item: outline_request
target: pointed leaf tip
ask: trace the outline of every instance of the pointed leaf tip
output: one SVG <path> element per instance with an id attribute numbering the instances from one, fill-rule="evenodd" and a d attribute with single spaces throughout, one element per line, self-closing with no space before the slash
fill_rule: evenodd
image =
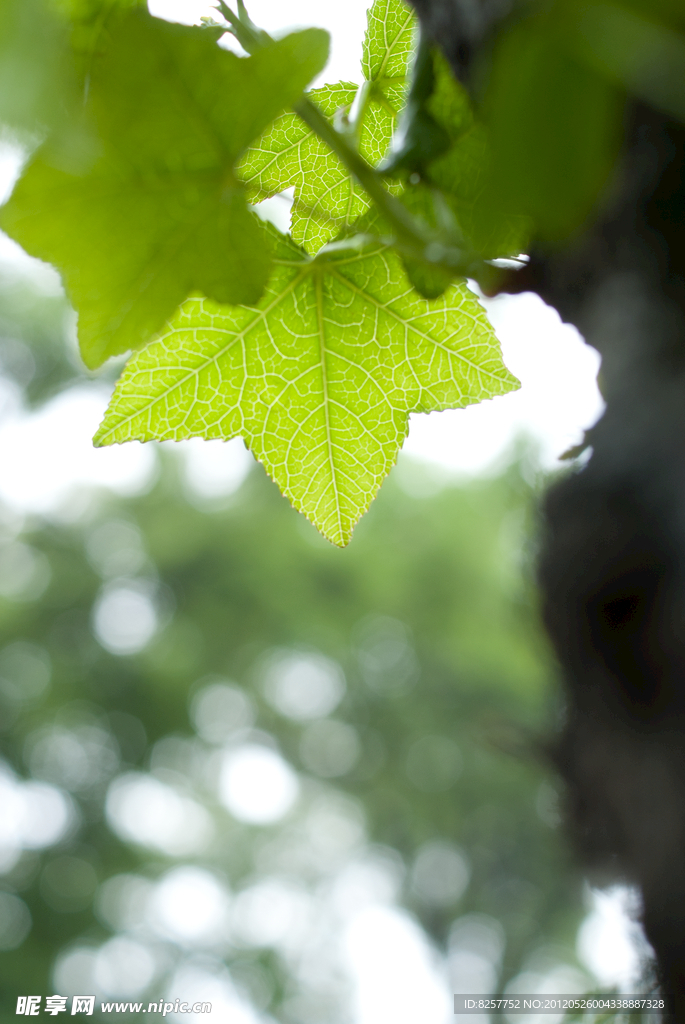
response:
<path id="1" fill-rule="evenodd" d="M 410 288 L 397 256 L 382 247 L 314 262 L 289 240 L 281 236 L 275 244 L 277 263 L 265 294 L 256 306 L 222 307 L 206 299 L 191 298 L 182 306 L 164 336 L 133 357 L 122 376 L 95 441 L 99 445 L 131 440 L 242 437 L 289 500 L 334 544 L 345 547 L 359 518 L 368 508 L 393 464 L 406 436 L 409 413 L 465 406 L 512 390 L 519 384 L 502 363 L 499 344 L 480 304 L 464 283 L 453 284 L 439 300 L 424 300 Z"/>

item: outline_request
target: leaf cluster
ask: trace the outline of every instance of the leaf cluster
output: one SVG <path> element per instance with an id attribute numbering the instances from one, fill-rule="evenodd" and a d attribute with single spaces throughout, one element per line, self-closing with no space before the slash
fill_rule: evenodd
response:
<path id="1" fill-rule="evenodd" d="M 32 254 L 57 266 L 76 311 L 82 358 L 93 369 L 115 355 L 134 351 L 95 442 L 242 435 L 290 500 L 336 544 L 344 544 L 398 455 L 412 413 L 459 406 L 503 394 L 518 384 L 501 362 L 495 338 L 464 278 L 469 275 L 496 290 L 495 258 L 516 257 L 532 244 L 556 245 L 578 232 L 599 207 L 615 164 L 626 91 L 682 117 L 685 44 L 678 5 L 665 1 L 650 11 L 639 1 L 598 5 L 561 0 L 518 6 L 475 72 L 475 106 L 439 51 L 417 35 L 412 10 L 401 0 L 374 0 L 362 52 L 363 85 L 342 82 L 304 91 L 327 63 L 328 36 L 312 28 L 274 40 L 251 23 L 241 0 L 236 13 L 224 2 L 203 29 L 162 23 L 134 0 L 43 0 L 34 41 L 30 5 L 11 0 L 0 38 L 0 80 L 33 45 L 26 88 L 8 91 L 0 117 L 44 137 L 0 216 L 0 225 Z M 294 194 L 290 235 L 284 237 L 257 217 L 254 205 L 290 190 Z M 234 33 L 249 55 L 240 57 L 217 43 L 225 30 Z M 662 73 L 648 71 L 658 59 Z"/>
<path id="2" fill-rule="evenodd" d="M 392 245 L 392 215 L 410 210 L 406 182 L 379 184 L 380 208 L 344 159 L 348 149 L 371 174 L 388 152 L 406 97 L 415 30 L 413 13 L 401 0 L 375 0 L 362 52 L 363 86 L 343 83 L 318 88 L 300 103 L 304 88 L 326 63 L 327 39 L 318 29 L 293 33 L 275 42 L 256 30 L 240 7 L 237 35 L 254 52 L 242 58 L 216 44 L 221 28 L 194 29 L 160 22 L 137 5 L 61 4 L 72 21 L 75 78 L 88 65 L 84 105 L 67 129 L 54 130 L 30 161 L 2 215 L 2 226 L 31 253 L 58 266 L 78 315 L 81 353 L 90 368 L 128 350 L 136 350 L 117 388 L 95 444 L 141 439 L 243 437 L 287 496 L 334 542 L 344 544 L 394 462 L 405 435 L 410 413 L 463 405 L 509 391 L 517 383 L 501 362 L 496 341 L 475 296 L 450 273 L 440 288 L 413 288 Z M 261 222 L 249 206 L 290 188 L 295 194 L 289 238 Z M 312 110 L 344 148 L 339 152 L 307 121 Z M 466 98 L 443 68 L 463 108 Z"/>

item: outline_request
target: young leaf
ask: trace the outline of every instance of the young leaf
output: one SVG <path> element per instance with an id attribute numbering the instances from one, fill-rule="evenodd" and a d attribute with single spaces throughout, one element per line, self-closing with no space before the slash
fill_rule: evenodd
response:
<path id="1" fill-rule="evenodd" d="M 295 185 L 295 195 L 292 214 L 292 236 L 312 254 L 338 233 L 339 228 L 359 216 L 369 206 L 362 193 L 355 189 L 349 173 L 324 142 L 293 112 L 287 112 L 277 119 L 268 131 L 249 150 L 238 168 L 239 177 L 246 183 L 249 201 L 255 203 Z M 352 83 L 341 82 L 310 91 L 309 97 L 331 118 L 338 109 L 350 109 L 358 87 Z"/>
<path id="2" fill-rule="evenodd" d="M 232 172 L 236 161 L 248 145 L 283 108 L 296 100 L 312 77 L 324 66 L 328 48 L 327 33 L 314 29 L 291 34 L 246 59 L 217 47 L 215 33 L 163 22 L 142 11 L 132 11 L 115 20 L 108 33 L 107 50 L 94 61 L 89 85 L 87 110 L 100 152 L 84 166 L 65 164 L 65 152 L 46 147 L 29 166 L 0 217 L 0 225 L 32 254 L 55 264 L 62 273 L 70 299 L 78 311 L 82 357 L 89 367 L 99 366 L 108 357 L 145 344 L 189 293 L 197 289 L 220 302 L 255 302 L 261 295 L 270 270 L 269 248 L 262 227 L 245 203 L 244 191 Z"/>
<path id="3" fill-rule="evenodd" d="M 397 118 L 405 103 L 408 84 L 408 68 L 413 51 L 416 23 L 414 13 L 403 0 L 375 0 L 368 12 L 368 25 L 363 44 L 361 68 L 368 86 L 362 86 L 359 116 L 361 124 L 360 149 L 370 163 L 377 164 L 384 157 L 396 126 Z"/>
<path id="4" fill-rule="evenodd" d="M 397 256 L 381 247 L 359 252 L 337 248 L 312 260 L 289 239 L 274 232 L 276 265 L 269 287 L 256 307 L 221 307 L 203 298 L 188 299 L 161 338 L 133 357 L 118 384 L 104 420 L 93 441 L 99 446 L 132 440 L 242 437 L 287 497 L 333 544 L 346 545 L 357 520 L 369 505 L 394 462 L 405 437 L 410 413 L 465 406 L 512 390 L 519 384 L 502 363 L 499 345 L 478 301 L 463 283 L 454 284 L 439 301 L 424 301 L 408 285 Z"/>
<path id="5" fill-rule="evenodd" d="M 312 255 L 369 209 L 369 199 L 340 161 L 295 113 L 285 113 L 249 150 L 239 168 L 240 177 L 247 184 L 251 202 L 256 202 L 294 186 L 295 194 L 292 212 L 292 236 Z M 343 82 L 312 91 L 310 97 L 330 118 L 339 110 L 348 112 L 356 99 L 356 120 L 360 150 L 370 163 L 377 164 L 386 152 L 406 94 L 407 66 L 412 47 L 415 20 L 412 10 L 401 0 L 375 0 L 368 14 L 368 27 L 363 46 L 362 69 L 366 81 L 359 91 L 353 83 Z"/>
<path id="6" fill-rule="evenodd" d="M 413 13 L 404 0 L 375 0 L 367 14 L 367 30 L 363 43 L 361 67 L 365 80 L 376 83 L 383 88 L 405 78 L 408 60 L 412 50 L 415 21 Z"/>

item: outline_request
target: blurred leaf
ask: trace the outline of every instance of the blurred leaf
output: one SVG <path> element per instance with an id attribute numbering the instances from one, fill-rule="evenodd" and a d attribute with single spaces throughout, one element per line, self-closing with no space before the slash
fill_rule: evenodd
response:
<path id="1" fill-rule="evenodd" d="M 525 252 L 531 235 L 531 219 L 520 211 L 512 211 L 512 206 L 505 205 L 500 195 L 495 195 L 491 185 L 493 160 L 492 146 L 486 126 L 475 120 L 471 127 L 457 140 L 446 154 L 432 163 L 427 172 L 428 181 L 438 188 L 444 196 L 468 245 L 487 259 Z"/>
<path id="2" fill-rule="evenodd" d="M 74 95 L 75 83 L 68 48 L 67 28 L 41 0 L 3 0 L 0 21 L 0 121 L 16 129 L 37 132 L 61 122 Z"/>
<path id="3" fill-rule="evenodd" d="M 338 252 L 312 262 L 289 240 L 281 236 L 276 245 L 276 269 L 264 297 L 256 308 L 221 308 L 201 299 L 191 299 L 183 306 L 167 334 L 129 362 L 95 440 L 96 446 L 137 439 L 225 438 L 241 435 L 291 502 L 334 544 L 346 545 L 357 520 L 368 507 L 396 459 L 407 431 L 408 413 L 463 406 L 510 391 L 519 384 L 502 363 L 498 344 L 480 305 L 465 284 L 454 285 L 442 301 L 426 302 L 407 289 L 397 257 L 381 248 L 352 255 Z"/>
<path id="4" fill-rule="evenodd" d="M 249 143 L 283 107 L 294 101 L 327 59 L 327 34 L 315 29 L 288 35 L 253 57 L 243 59 L 215 46 L 215 34 L 162 22 L 142 12 L 131 12 L 112 27 L 106 54 L 95 62 L 89 88 L 88 111 L 96 130 L 99 153 L 84 166 L 64 165 L 69 156 L 50 147 L 42 151 L 28 167 L 0 218 L 1 226 L 32 254 L 54 263 L 63 274 L 67 291 L 78 312 L 81 349 L 85 364 L 94 368 L 110 356 L 144 345 L 191 290 L 197 289 L 222 302 L 257 301 L 267 280 L 269 267 L 268 244 L 258 221 L 245 205 L 243 189 L 233 175 L 232 166 Z"/>
<path id="5" fill-rule="evenodd" d="M 146 0 L 47 0 L 50 5 L 72 21 L 89 21 L 102 20 L 121 10 L 146 6 Z"/>
<path id="6" fill-rule="evenodd" d="M 534 221 L 538 238 L 551 240 L 564 238 L 580 227 L 593 210 L 612 169 L 620 140 L 622 101 L 620 93 L 604 77 L 568 52 L 564 18 L 560 20 L 553 14 L 525 19 L 498 38 L 492 58 L 492 68 L 483 108 L 492 146 L 488 195 L 497 208 L 529 216 Z"/>
<path id="7" fill-rule="evenodd" d="M 295 113 L 285 113 L 249 150 L 239 167 L 240 178 L 247 184 L 251 201 L 256 202 L 295 186 L 295 195 L 292 213 L 293 239 L 313 254 L 366 211 L 370 204 L 368 197 L 338 159 Z M 363 46 L 362 70 L 366 80 L 360 89 L 352 83 L 343 82 L 311 91 L 310 96 L 329 118 L 339 111 L 348 114 L 351 107 L 356 120 L 360 151 L 373 164 L 378 163 L 387 150 L 406 93 L 407 64 L 412 48 L 415 17 L 403 0 L 376 0 L 368 12 L 368 27 Z"/>
<path id="8" fill-rule="evenodd" d="M 673 28 L 685 28 L 685 10 L 680 0 L 623 0 L 621 6 L 625 9 L 631 9 L 641 14 L 645 14 Z"/>
<path id="9" fill-rule="evenodd" d="M 681 120 L 685 120 L 685 35 L 661 24 L 652 18 L 656 12 L 650 5 L 644 5 L 646 17 L 630 11 L 623 6 L 611 3 L 587 4 L 581 9 L 577 29 L 579 55 L 587 59 L 594 68 L 646 102 Z"/>
<path id="10" fill-rule="evenodd" d="M 145 0 L 3 0 L 0 21 L 0 121 L 20 131 L 45 133 L 45 129 L 67 131 L 69 121 L 79 113 L 79 78 L 90 71 L 90 66 L 80 67 L 82 54 L 91 54 L 101 40 L 108 20 L 121 9 L 145 6 Z"/>
<path id="11" fill-rule="evenodd" d="M 449 144 L 447 150 L 439 156 L 418 162 L 414 165 L 420 181 L 412 186 L 411 179 L 402 201 L 411 209 L 422 210 L 424 218 L 431 226 L 438 226 L 440 217 L 436 212 L 436 201 L 449 209 L 453 222 L 441 226 L 461 237 L 465 247 L 473 250 L 486 259 L 523 252 L 529 235 L 526 217 L 512 215 L 488 186 L 493 162 L 493 155 L 487 129 L 475 116 L 466 89 L 456 80 L 443 54 L 434 47 L 430 52 L 433 71 L 431 92 L 422 100 L 426 116 L 446 133 Z M 433 286 L 439 288 L 440 275 L 433 273 Z M 426 276 L 426 269 L 417 267 L 413 272 Z M 412 278 L 417 286 L 422 283 Z"/>
<path id="12" fill-rule="evenodd" d="M 420 217 L 423 222 L 434 229 L 441 229 L 444 233 L 458 231 L 458 226 L 440 194 L 428 185 L 423 184 L 416 186 L 409 185 L 402 194 L 401 201 L 412 213 Z M 434 299 L 443 294 L 455 276 L 449 269 L 438 266 L 433 267 L 426 261 L 413 260 L 404 256 L 402 261 L 412 286 L 425 298 Z"/>
<path id="13" fill-rule="evenodd" d="M 109 31 L 117 22 L 122 13 L 135 8 L 147 8 L 146 0 L 44 0 L 68 22 L 70 31 L 70 43 L 83 95 L 87 94 L 94 59 L 106 50 L 109 40 Z"/>

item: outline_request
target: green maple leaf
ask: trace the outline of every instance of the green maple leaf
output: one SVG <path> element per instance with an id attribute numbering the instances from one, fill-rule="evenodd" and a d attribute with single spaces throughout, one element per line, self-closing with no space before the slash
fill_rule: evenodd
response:
<path id="1" fill-rule="evenodd" d="M 223 307 L 200 297 L 187 300 L 160 339 L 131 358 L 94 440 L 98 446 L 132 440 L 242 437 L 287 497 L 333 543 L 345 546 L 358 519 L 369 505 L 394 462 L 407 433 L 409 413 L 465 406 L 512 390 L 519 384 L 502 363 L 499 345 L 478 301 L 463 283 L 454 284 L 438 301 L 423 300 L 408 284 L 397 256 L 379 246 L 362 252 L 336 248 L 313 259 L 274 228 L 276 267 L 266 292 L 257 306 Z"/>
<path id="2" fill-rule="evenodd" d="M 315 29 L 294 33 L 268 46 L 253 57 L 241 58 L 216 46 L 216 32 L 170 24 L 133 9 L 108 25 L 106 49 L 93 62 L 86 113 L 95 135 L 95 154 L 80 160 L 54 145 L 44 148 L 30 164 L 0 216 L 0 225 L 30 253 L 58 266 L 70 298 L 79 314 L 79 335 L 84 361 L 93 368 L 112 355 L 140 347 L 156 334 L 186 296 L 197 289 L 220 302 L 254 302 L 261 296 L 270 272 L 269 244 L 260 223 L 245 203 L 244 190 L 234 175 L 234 165 L 249 144 L 284 108 L 294 102 L 325 63 L 328 50 L 328 33 Z"/>
<path id="3" fill-rule="evenodd" d="M 341 162 L 295 113 L 286 113 L 250 148 L 239 168 L 240 177 L 247 184 L 251 201 L 256 202 L 295 186 L 291 225 L 293 238 L 312 254 L 365 213 L 370 205 L 369 199 Z M 363 46 L 362 66 L 365 82 L 360 89 L 353 83 L 343 82 L 313 90 L 309 96 L 330 118 L 339 110 L 349 111 L 356 99 L 360 152 L 375 166 L 385 155 L 406 96 L 408 61 L 412 51 L 415 17 L 403 0 L 376 0 L 368 12 L 368 27 Z"/>

